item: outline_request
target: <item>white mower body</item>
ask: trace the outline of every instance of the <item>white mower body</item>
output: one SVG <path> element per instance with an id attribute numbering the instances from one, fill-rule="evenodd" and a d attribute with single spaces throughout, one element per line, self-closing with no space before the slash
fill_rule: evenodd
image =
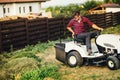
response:
<path id="1" fill-rule="evenodd" d="M 120 35 L 110 34 L 102 34 L 104 35 L 99 35 L 97 39 L 96 38 L 96 43 L 101 46 L 105 48 L 106 50 L 106 51 L 110 49 L 111 49 L 111 51 L 114 49 L 116 49 L 119 54 L 120 52 Z"/>
<path id="2" fill-rule="evenodd" d="M 100 62 L 105 61 L 105 63 L 107 63 L 108 68 L 112 70 L 114 70 L 120 68 L 120 35 L 112 34 L 104 34 L 100 35 L 95 38 L 95 42 L 93 43 L 92 44 L 92 55 L 88 55 L 87 48 L 86 50 L 86 45 L 82 45 L 81 43 L 77 43 L 73 41 L 60 43 L 56 43 L 55 47 L 56 51 L 56 59 L 62 62 L 67 64 L 72 67 L 79 66 L 77 65 L 81 66 L 84 62 L 87 62 L 92 63 L 90 62 L 97 63 L 102 63 Z M 87 61 L 88 60 L 90 61 Z"/>

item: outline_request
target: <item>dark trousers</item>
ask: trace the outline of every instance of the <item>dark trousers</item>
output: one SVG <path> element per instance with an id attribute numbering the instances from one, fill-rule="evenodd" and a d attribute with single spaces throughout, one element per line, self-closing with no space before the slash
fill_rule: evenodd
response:
<path id="1" fill-rule="evenodd" d="M 86 43 L 87 49 L 87 50 L 91 49 L 91 38 L 93 38 L 97 35 L 96 32 L 85 32 L 83 33 L 82 33 L 75 35 L 75 39 L 78 41 L 82 40 L 85 45 Z"/>

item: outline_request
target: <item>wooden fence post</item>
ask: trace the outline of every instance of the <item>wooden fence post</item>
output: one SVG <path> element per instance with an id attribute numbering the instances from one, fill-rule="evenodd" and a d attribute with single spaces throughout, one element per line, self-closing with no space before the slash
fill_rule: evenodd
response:
<path id="1" fill-rule="evenodd" d="M 120 24 L 120 12 L 118 12 L 117 15 L 118 19 L 117 20 L 117 24 Z"/>
<path id="2" fill-rule="evenodd" d="M 47 33 L 48 36 L 47 35 L 47 40 L 51 39 L 49 37 L 50 37 L 49 32 L 50 34 L 49 29 L 48 18 L 46 16 L 46 21 Z"/>
<path id="3" fill-rule="evenodd" d="M 113 13 L 111 11 L 111 19 L 112 25 L 111 25 L 112 27 L 114 23 L 113 22 Z"/>
<path id="4" fill-rule="evenodd" d="M 60 40 L 60 44 L 61 42 L 61 38 L 62 38 L 64 34 L 64 30 L 62 29 L 63 23 L 63 18 L 61 18 L 59 25 L 59 34 L 60 38 L 59 36 Z M 62 35 L 62 33 L 63 33 L 63 34 Z"/>
<path id="5" fill-rule="evenodd" d="M 95 14 L 95 24 L 98 24 L 98 20 L 97 17 L 98 19 L 98 14 Z"/>
<path id="6" fill-rule="evenodd" d="M 2 32 L 1 31 L 2 23 L 0 23 L 0 53 L 2 53 Z"/>
<path id="7" fill-rule="evenodd" d="M 118 16 L 119 18 L 118 22 L 119 22 L 118 24 L 120 24 L 120 17 L 120 12 L 118 12 Z"/>
<path id="8" fill-rule="evenodd" d="M 30 41 L 29 35 L 28 24 L 28 20 L 29 19 L 25 18 L 25 21 L 26 33 L 27 44 L 30 44 L 29 40 Z"/>
<path id="9" fill-rule="evenodd" d="M 66 31 L 65 22 L 65 18 L 63 16 L 63 23 L 62 21 L 63 25 L 63 28 L 64 32 L 63 30 L 64 34 L 63 37 L 64 39 L 66 35 Z"/>

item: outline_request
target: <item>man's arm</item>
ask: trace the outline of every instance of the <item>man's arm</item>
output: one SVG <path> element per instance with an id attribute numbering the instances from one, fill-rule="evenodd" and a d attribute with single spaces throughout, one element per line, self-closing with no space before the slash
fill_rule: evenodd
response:
<path id="1" fill-rule="evenodd" d="M 95 23 L 94 25 L 93 23 L 92 28 L 103 31 L 103 28 L 98 27 Z"/>
<path id="2" fill-rule="evenodd" d="M 86 23 L 87 21 L 88 25 L 95 29 L 103 31 L 102 30 L 104 29 L 99 27 L 98 26 L 89 20 L 88 18 L 84 17 L 83 18 L 85 21 Z"/>
<path id="3" fill-rule="evenodd" d="M 74 32 L 71 27 L 67 27 L 68 31 L 70 31 L 72 34 L 73 39 L 74 37 Z"/>

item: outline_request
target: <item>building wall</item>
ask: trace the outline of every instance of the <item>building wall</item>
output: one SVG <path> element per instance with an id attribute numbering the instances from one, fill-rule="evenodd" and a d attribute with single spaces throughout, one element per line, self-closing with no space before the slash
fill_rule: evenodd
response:
<path id="1" fill-rule="evenodd" d="M 120 12 L 120 8 L 106 8 L 106 12 L 111 12 L 115 13 L 116 12 Z"/>
<path id="2" fill-rule="evenodd" d="M 3 5 L 0 5 L 0 17 L 3 17 Z"/>
<path id="3" fill-rule="evenodd" d="M 34 13 L 39 13 L 41 10 L 41 3 L 37 2 L 33 3 L 19 3 L 5 4 L 1 4 L 0 7 L 0 17 L 8 16 L 17 15 L 25 15 L 31 12 Z"/>

